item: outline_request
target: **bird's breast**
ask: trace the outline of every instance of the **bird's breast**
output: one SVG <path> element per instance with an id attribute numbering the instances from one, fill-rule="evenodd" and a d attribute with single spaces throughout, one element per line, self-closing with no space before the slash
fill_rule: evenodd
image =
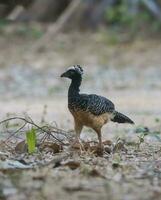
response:
<path id="1" fill-rule="evenodd" d="M 105 113 L 97 116 L 89 112 L 85 111 L 80 111 L 82 110 L 76 111 L 75 111 L 71 109 L 69 109 L 73 116 L 76 121 L 83 125 L 90 127 L 94 129 L 96 128 L 100 128 L 109 121 L 110 121 L 111 117 L 111 113 Z"/>

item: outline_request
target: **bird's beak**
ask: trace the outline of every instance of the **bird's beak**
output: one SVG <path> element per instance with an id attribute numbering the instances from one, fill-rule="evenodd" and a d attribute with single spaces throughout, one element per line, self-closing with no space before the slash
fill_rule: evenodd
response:
<path id="1" fill-rule="evenodd" d="M 62 74 L 61 75 L 60 77 L 67 77 L 67 73 L 66 72 Z"/>

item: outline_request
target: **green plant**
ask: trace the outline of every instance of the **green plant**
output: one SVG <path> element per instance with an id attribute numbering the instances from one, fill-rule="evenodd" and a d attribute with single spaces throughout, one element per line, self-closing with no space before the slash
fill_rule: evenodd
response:
<path id="1" fill-rule="evenodd" d="M 24 24 L 22 25 L 18 27 L 17 26 L 16 33 L 16 34 L 22 37 L 29 37 L 33 38 L 38 39 L 43 35 L 43 31 L 38 27 L 37 26 L 33 27 L 35 26 L 29 26 Z"/>
<path id="2" fill-rule="evenodd" d="M 134 12 L 132 12 L 131 7 L 128 2 L 127 0 L 121 0 L 120 2 L 113 6 L 108 8 L 107 9 L 105 13 L 105 19 L 108 24 L 112 25 L 116 32 L 117 31 L 123 31 L 123 32 L 129 28 L 131 36 L 135 36 L 138 32 L 139 29 L 141 33 L 147 32 L 147 27 L 149 34 L 154 33 L 160 30 L 161 26 L 161 25 L 160 21 L 155 20 L 155 19 L 148 9 L 146 9 L 141 3 L 138 3 L 138 9 Z"/>
<path id="3" fill-rule="evenodd" d="M 145 132 L 141 133 L 138 137 L 139 141 L 138 139 L 137 145 L 137 149 L 139 149 L 141 144 L 144 143 L 145 136 L 149 135 L 148 134 L 148 132 Z"/>
<path id="4" fill-rule="evenodd" d="M 28 153 L 31 154 L 35 152 L 36 148 L 36 131 L 33 127 L 32 129 L 26 132 L 26 141 L 28 149 Z"/>
<path id="5" fill-rule="evenodd" d="M 132 21 L 134 16 L 129 12 L 129 8 L 127 2 L 125 1 L 120 1 L 122 2 L 114 7 L 108 8 L 106 12 L 105 17 L 109 23 L 113 23 L 129 25 Z"/>

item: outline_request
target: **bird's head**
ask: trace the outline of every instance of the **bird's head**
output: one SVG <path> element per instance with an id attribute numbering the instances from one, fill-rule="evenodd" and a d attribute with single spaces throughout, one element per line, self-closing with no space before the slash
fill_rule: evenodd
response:
<path id="1" fill-rule="evenodd" d="M 61 73 L 61 77 L 65 77 L 71 79 L 75 79 L 80 78 L 83 74 L 83 70 L 80 65 L 74 65 L 70 67 L 62 74 Z"/>

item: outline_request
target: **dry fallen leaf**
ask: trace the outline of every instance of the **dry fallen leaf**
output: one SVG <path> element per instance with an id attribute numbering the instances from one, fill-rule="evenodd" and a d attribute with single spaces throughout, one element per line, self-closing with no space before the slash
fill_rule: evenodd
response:
<path id="1" fill-rule="evenodd" d="M 103 140 L 103 145 L 107 145 L 111 146 L 113 144 L 111 140 L 105 140 L 104 142 Z"/>
<path id="2" fill-rule="evenodd" d="M 108 145 L 104 147 L 104 151 L 109 154 L 111 154 L 112 150 L 111 146 L 108 146 Z"/>
<path id="3" fill-rule="evenodd" d="M 62 163 L 63 166 L 67 166 L 71 169 L 74 170 L 80 167 L 80 162 L 72 160 L 70 161 L 68 161 L 64 163 Z"/>
<path id="4" fill-rule="evenodd" d="M 80 170 L 82 174 L 86 176 L 97 177 L 105 178 L 106 177 L 102 175 L 99 170 L 89 165 L 84 164 L 84 165 L 81 166 L 81 170 Z"/>
<path id="5" fill-rule="evenodd" d="M 80 150 L 80 144 L 79 143 L 75 143 L 71 145 L 72 149 L 79 150 Z"/>
<path id="6" fill-rule="evenodd" d="M 41 144 L 40 149 L 43 150 L 47 151 L 48 152 L 58 153 L 63 150 L 63 149 L 62 145 L 56 143 L 50 142 L 45 142 Z"/>
<path id="7" fill-rule="evenodd" d="M 97 156 L 103 156 L 104 148 L 101 148 L 97 146 L 99 145 L 95 145 L 90 147 L 90 151 L 94 153 L 92 154 L 95 154 Z"/>
<path id="8" fill-rule="evenodd" d="M 98 170 L 94 169 L 93 168 L 90 172 L 89 170 L 89 175 L 93 177 L 100 177 L 105 178 Z"/>
<path id="9" fill-rule="evenodd" d="M 23 141 L 19 142 L 16 146 L 15 148 L 15 152 L 20 154 L 28 152 L 27 151 L 27 145 L 24 139 Z"/>

